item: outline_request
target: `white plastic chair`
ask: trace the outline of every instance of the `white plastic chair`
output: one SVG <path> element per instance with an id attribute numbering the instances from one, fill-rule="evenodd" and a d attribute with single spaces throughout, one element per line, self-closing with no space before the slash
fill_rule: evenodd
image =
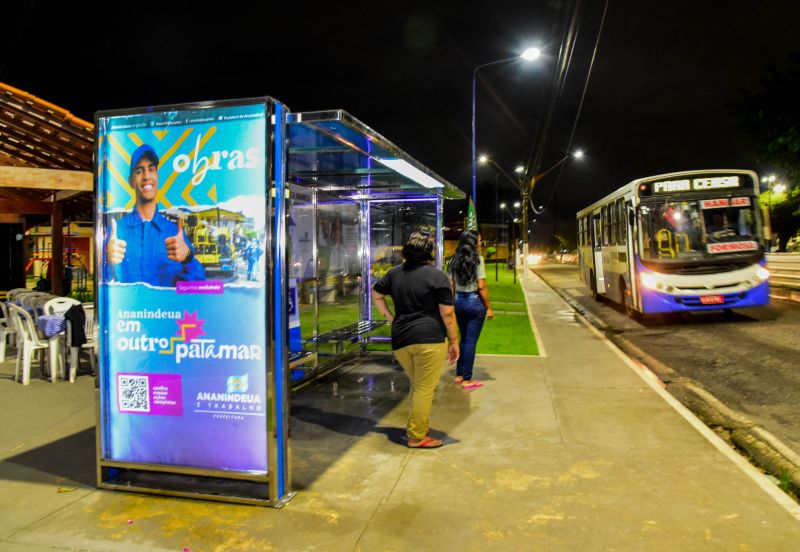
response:
<path id="1" fill-rule="evenodd" d="M 43 315 L 62 315 L 73 306 L 81 304 L 78 300 L 66 297 L 53 297 L 44 302 L 43 311 Z M 69 339 L 68 331 L 60 335 L 61 337 L 55 341 L 55 345 L 53 353 L 59 361 L 59 367 L 62 378 L 65 378 L 64 371 L 64 356 L 62 351 L 65 351 L 70 341 L 67 341 L 63 349 L 61 345 L 64 338 Z"/>
<path id="2" fill-rule="evenodd" d="M 0 362 L 4 362 L 5 359 L 6 343 L 10 338 L 16 338 L 17 333 L 16 328 L 11 318 L 5 302 L 0 301 L 0 314 L 2 314 L 2 319 L 0 319 Z"/>
<path id="3" fill-rule="evenodd" d="M 18 298 L 17 303 L 22 307 L 35 316 L 38 316 L 37 306 L 37 302 L 41 297 L 50 295 L 45 292 L 29 292 L 25 294 L 21 294 Z"/>
<path id="4" fill-rule="evenodd" d="M 48 293 L 43 293 L 35 297 L 30 301 L 33 311 L 34 320 L 38 319 L 38 317 L 45 313 L 44 308 L 45 304 L 52 299 L 56 298 L 58 297 Z"/>
<path id="5" fill-rule="evenodd" d="M 63 314 L 74 305 L 82 304 L 78 300 L 66 297 L 55 297 L 48 300 L 44 305 L 44 314 L 50 315 L 57 314 Z"/>
<path id="6" fill-rule="evenodd" d="M 81 347 L 73 346 L 72 345 L 70 324 L 67 325 L 67 339 L 70 346 L 70 358 L 69 369 L 70 367 L 69 381 L 74 383 L 79 363 L 79 355 L 81 350 L 89 350 L 91 368 L 94 374 L 96 370 L 95 351 L 97 339 L 97 327 L 96 329 L 94 306 L 92 303 L 82 303 L 85 316 L 85 322 L 84 329 L 87 341 Z"/>
<path id="7" fill-rule="evenodd" d="M 18 305 L 19 298 L 20 296 L 31 292 L 31 290 L 24 288 L 15 288 L 7 292 L 6 299 L 8 302 L 12 302 Z"/>
<path id="8" fill-rule="evenodd" d="M 22 385 L 28 385 L 30 381 L 30 375 L 31 355 L 38 350 L 49 350 L 49 343 L 41 340 L 36 331 L 32 317 L 25 309 L 13 304 L 9 304 L 9 309 L 18 333 L 18 344 L 22 351 L 18 351 L 15 367 L 15 381 L 19 380 L 20 362 L 22 365 Z M 52 381 L 55 381 L 55 370 L 51 374 Z"/>

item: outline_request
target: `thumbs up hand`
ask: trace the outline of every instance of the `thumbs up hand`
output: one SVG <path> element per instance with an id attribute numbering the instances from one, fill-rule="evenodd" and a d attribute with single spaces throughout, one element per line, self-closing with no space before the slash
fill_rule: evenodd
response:
<path id="1" fill-rule="evenodd" d="M 107 244 L 107 264 L 114 265 L 120 264 L 123 260 L 125 255 L 127 243 L 125 240 L 122 240 L 117 237 L 117 227 L 116 220 L 111 220 L 111 232 Z"/>
<path id="2" fill-rule="evenodd" d="M 173 261 L 182 262 L 186 259 L 189 254 L 190 250 L 184 239 L 184 234 L 182 220 L 180 217 L 178 220 L 178 230 L 176 235 L 165 239 L 165 245 L 168 258 Z"/>

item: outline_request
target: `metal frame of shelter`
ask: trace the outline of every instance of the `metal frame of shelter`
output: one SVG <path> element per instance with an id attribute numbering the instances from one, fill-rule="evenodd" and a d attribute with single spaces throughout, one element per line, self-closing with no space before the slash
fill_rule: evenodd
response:
<path id="1" fill-rule="evenodd" d="M 293 114 L 281 103 L 267 97 L 233 101 L 175 105 L 97 113 L 96 118 L 98 167 L 95 173 L 95 193 L 101 179 L 108 141 L 101 121 L 110 117 L 232 108 L 243 106 L 263 105 L 266 116 L 265 163 L 267 193 L 264 204 L 267 233 L 265 252 L 261 265 L 265 275 L 266 307 L 261 318 L 266 335 L 263 368 L 266 374 L 267 413 L 259 430 L 266 436 L 267 461 L 264 470 L 231 469 L 226 465 L 198 467 L 171 463 L 147 462 L 114 459 L 108 442 L 112 415 L 119 416 L 118 390 L 119 380 L 111 381 L 109 349 L 113 333 L 108 316 L 109 306 L 97 282 L 100 355 L 100 387 L 98 391 L 97 472 L 98 486 L 103 488 L 281 507 L 292 497 L 289 425 L 290 375 L 288 309 L 289 293 L 287 247 L 287 205 L 291 186 L 300 186 L 311 191 L 315 213 L 317 193 L 337 196 L 357 204 L 359 213 L 359 245 L 361 274 L 369 274 L 370 205 L 375 202 L 432 201 L 435 207 L 438 261 L 441 265 L 443 253 L 442 213 L 444 198 L 465 198 L 463 192 L 428 169 L 378 133 L 343 111 L 325 111 Z M 98 196 L 95 220 L 96 278 L 104 274 L 106 228 L 102 196 Z M 364 277 L 359 284 L 360 319 L 369 321 L 370 311 L 369 277 Z M 315 371 L 308 377 L 318 377 L 322 372 Z M 313 245 L 315 260 L 317 248 L 316 240 Z"/>
<path id="2" fill-rule="evenodd" d="M 350 350 L 354 354 L 363 352 L 370 332 L 383 322 L 371 320 L 371 302 L 370 298 L 372 205 L 389 203 L 399 209 L 403 205 L 430 203 L 435 219 L 437 261 L 441 267 L 443 256 L 443 200 L 448 199 L 463 199 L 465 194 L 411 157 L 390 141 L 348 113 L 340 110 L 294 113 L 289 116 L 287 178 L 290 188 L 301 187 L 310 191 L 310 201 L 317 227 L 317 210 L 324 202 L 321 197 L 332 199 L 334 203 L 350 203 L 358 207 L 358 256 L 359 274 L 358 291 L 360 299 L 358 322 L 347 332 L 333 332 L 333 339 L 362 345 Z M 297 388 L 335 368 L 354 355 L 340 352 L 322 361 L 318 359 L 313 368 L 299 376 L 292 371 L 292 385 Z M 319 266 L 317 232 L 312 232 L 313 266 Z M 310 341 L 320 344 L 325 340 L 317 325 Z M 313 300 L 315 320 L 319 321 L 320 298 Z"/>

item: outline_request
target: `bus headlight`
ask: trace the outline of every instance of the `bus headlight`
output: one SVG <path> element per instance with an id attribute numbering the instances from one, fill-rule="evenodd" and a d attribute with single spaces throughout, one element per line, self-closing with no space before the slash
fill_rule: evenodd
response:
<path id="1" fill-rule="evenodd" d="M 655 289 L 657 285 L 656 279 L 654 275 L 650 273 L 642 273 L 640 276 L 640 280 L 642 284 L 645 288 L 651 289 Z"/>
<path id="2" fill-rule="evenodd" d="M 764 281 L 768 280 L 770 275 L 769 270 L 763 267 L 761 267 L 756 270 L 756 276 L 760 281 Z"/>

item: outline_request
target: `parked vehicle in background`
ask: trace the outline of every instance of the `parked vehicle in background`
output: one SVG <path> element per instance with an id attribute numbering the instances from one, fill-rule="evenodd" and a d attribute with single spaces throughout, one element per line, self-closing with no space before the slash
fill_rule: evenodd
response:
<path id="1" fill-rule="evenodd" d="M 762 214 L 757 207 L 758 177 L 753 171 L 716 169 L 672 173 L 637 179 L 577 213 L 580 275 L 596 299 L 605 298 L 622 304 L 629 315 L 733 308 L 764 305 L 769 303 L 769 273 L 765 267 L 765 256 Z"/>

